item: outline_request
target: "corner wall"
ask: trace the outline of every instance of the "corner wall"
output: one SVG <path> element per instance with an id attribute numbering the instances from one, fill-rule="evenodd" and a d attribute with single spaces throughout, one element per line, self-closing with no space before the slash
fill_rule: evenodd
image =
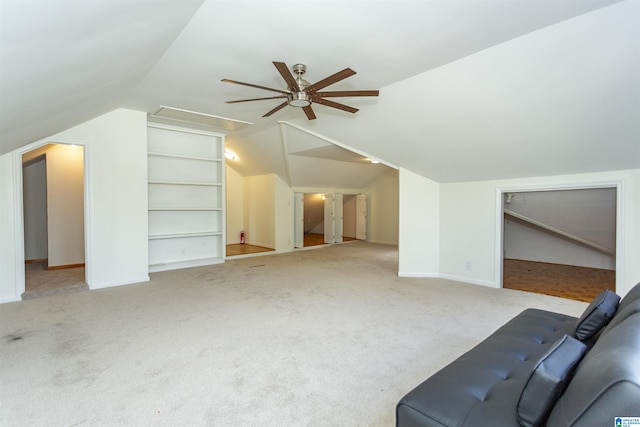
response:
<path id="1" fill-rule="evenodd" d="M 246 242 L 250 244 L 271 248 L 275 249 L 275 193 L 274 174 L 245 177 L 243 183 L 244 196 L 243 209 L 243 214 L 244 230 L 246 234 Z"/>
<path id="2" fill-rule="evenodd" d="M 440 258 L 439 250 L 440 236 L 440 185 L 434 181 L 430 180 L 400 167 L 399 172 L 399 270 L 398 275 L 404 277 L 438 277 Z"/>
<path id="3" fill-rule="evenodd" d="M 76 143 L 85 146 L 85 169 L 87 186 L 85 190 L 86 228 L 86 262 L 87 282 L 92 289 L 128 284 L 148 280 L 147 158 L 146 113 L 122 109 L 118 109 L 63 132 L 4 155 L 0 157 L 0 264 L 0 302 L 18 301 L 24 289 L 24 248 L 22 220 L 16 213 L 23 210 L 19 205 L 21 189 L 18 166 L 21 154 L 48 142 Z"/>

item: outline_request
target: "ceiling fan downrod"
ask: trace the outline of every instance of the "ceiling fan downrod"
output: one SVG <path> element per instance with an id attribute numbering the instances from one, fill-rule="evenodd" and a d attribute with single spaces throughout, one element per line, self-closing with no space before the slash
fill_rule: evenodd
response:
<path id="1" fill-rule="evenodd" d="M 288 105 L 296 107 L 306 107 L 311 105 L 312 101 L 310 96 L 306 93 L 306 89 L 309 85 L 309 83 L 301 77 L 306 71 L 306 66 L 303 64 L 296 64 L 291 68 L 296 75 L 296 82 L 298 86 L 299 91 L 292 90 L 288 98 Z"/>

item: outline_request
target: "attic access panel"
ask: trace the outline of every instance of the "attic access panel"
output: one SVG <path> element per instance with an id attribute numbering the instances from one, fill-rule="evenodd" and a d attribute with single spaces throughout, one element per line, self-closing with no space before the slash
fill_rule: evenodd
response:
<path id="1" fill-rule="evenodd" d="M 254 123 L 197 112 L 172 107 L 162 106 L 150 116 L 154 118 L 166 119 L 189 123 L 197 124 L 220 129 L 231 132 L 239 130 L 253 124 Z"/>

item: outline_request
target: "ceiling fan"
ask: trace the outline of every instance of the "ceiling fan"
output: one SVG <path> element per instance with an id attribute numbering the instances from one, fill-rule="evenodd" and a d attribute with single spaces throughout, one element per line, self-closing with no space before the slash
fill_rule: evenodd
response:
<path id="1" fill-rule="evenodd" d="M 222 81 L 281 93 L 278 96 L 227 101 L 227 104 L 262 100 L 279 99 L 287 99 L 261 117 L 267 117 L 287 106 L 301 107 L 310 121 L 317 118 L 310 104 L 315 103 L 353 113 L 357 113 L 358 109 L 326 99 L 332 97 L 379 96 L 379 90 L 318 91 L 357 73 L 351 69 L 347 68 L 313 84 L 311 84 L 301 77 L 306 71 L 306 66 L 298 63 L 291 68 L 296 75 L 295 78 L 284 62 L 272 62 L 288 86 L 283 90 L 227 79 L 223 79 Z"/>

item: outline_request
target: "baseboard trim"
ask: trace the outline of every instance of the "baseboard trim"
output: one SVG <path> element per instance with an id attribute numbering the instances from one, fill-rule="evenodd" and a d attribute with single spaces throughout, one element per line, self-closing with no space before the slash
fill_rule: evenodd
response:
<path id="1" fill-rule="evenodd" d="M 498 288 L 493 282 L 473 279 L 467 278 L 468 277 L 449 275 L 445 274 L 441 274 L 439 277 L 446 280 L 450 280 L 469 284 L 485 286 L 485 287 Z"/>
<path id="2" fill-rule="evenodd" d="M 39 259 L 25 259 L 25 264 L 29 264 L 44 263 L 48 263 L 48 258 L 41 258 Z"/>
<path id="3" fill-rule="evenodd" d="M 85 267 L 85 263 L 81 263 L 77 264 L 60 265 L 56 266 L 47 266 L 47 270 L 56 270 L 67 269 L 76 268 Z"/>
<path id="4" fill-rule="evenodd" d="M 0 298 L 0 304 L 23 301 L 21 300 L 23 299 L 19 296 L 15 297 L 6 297 Z"/>
<path id="5" fill-rule="evenodd" d="M 398 277 L 413 278 L 440 278 L 440 275 L 436 273 L 411 272 L 410 272 L 398 272 Z"/>
<path id="6" fill-rule="evenodd" d="M 90 290 L 94 290 L 121 286 L 130 285 L 138 283 L 149 282 L 150 280 L 148 275 L 137 279 L 133 279 L 120 282 L 110 282 L 98 284 L 89 285 Z"/>

